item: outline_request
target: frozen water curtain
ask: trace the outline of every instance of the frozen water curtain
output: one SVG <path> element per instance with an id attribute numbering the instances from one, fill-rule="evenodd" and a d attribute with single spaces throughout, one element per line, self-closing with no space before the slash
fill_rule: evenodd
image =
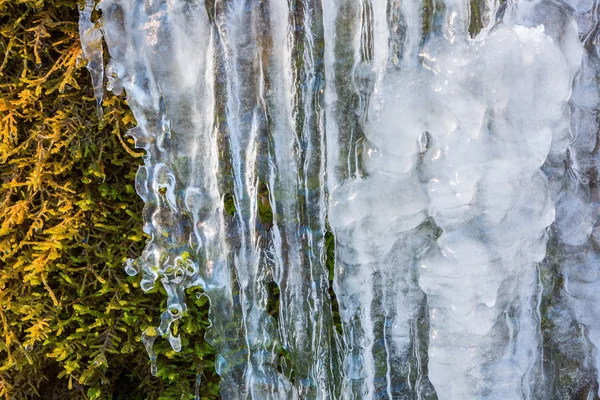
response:
<path id="1" fill-rule="evenodd" d="M 210 326 L 206 338 L 216 350 L 222 399 L 597 399 L 600 364 L 600 260 L 598 125 L 600 66 L 597 0 L 102 0 L 96 4 L 90 0 L 82 10 L 79 30 L 100 105 L 104 86 L 116 93 L 124 92 L 139 125 L 129 132 L 146 157 L 136 176 L 136 189 L 145 203 L 143 228 L 150 237 L 140 258 L 126 262 L 126 273 L 139 274 L 143 291 L 162 284 L 169 298 L 158 327 L 145 331 L 143 340 L 155 371 L 154 341 L 162 336 L 178 352 L 182 340 L 171 330 L 172 322 L 186 316 L 185 288 L 201 285 L 210 302 Z M 108 48 L 110 62 L 103 64 L 102 47 Z M 99 10 L 102 18 L 91 22 L 93 8 Z"/>

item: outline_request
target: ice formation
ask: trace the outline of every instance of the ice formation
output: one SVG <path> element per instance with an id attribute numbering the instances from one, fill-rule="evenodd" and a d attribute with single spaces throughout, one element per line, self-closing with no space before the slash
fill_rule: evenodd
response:
<path id="1" fill-rule="evenodd" d="M 136 178 L 136 188 L 145 203 L 144 230 L 151 236 L 141 257 L 126 264 L 127 274 L 140 274 L 143 291 L 161 283 L 169 296 L 159 327 L 148 329 L 142 337 L 155 371 L 154 339 L 162 335 L 177 352 L 182 341 L 170 331 L 173 320 L 186 317 L 185 288 L 201 285 L 211 302 L 208 340 L 216 350 L 223 399 L 538 399 L 597 398 L 600 363 L 600 251 L 597 120 L 599 102 L 598 5 L 595 0 L 448 0 L 430 1 L 362 0 L 100 0 L 101 21 L 91 22 L 94 1 L 89 0 L 80 19 L 82 45 L 100 102 L 104 76 L 100 38 L 104 38 L 111 59 L 105 67 L 108 90 L 125 93 L 139 125 L 129 133 L 146 154 Z M 329 281 L 325 244 L 328 230 L 336 237 L 333 282 Z M 334 304 L 339 308 L 339 332 L 335 325 Z M 276 316 L 268 307 L 271 301 L 279 303 Z"/>

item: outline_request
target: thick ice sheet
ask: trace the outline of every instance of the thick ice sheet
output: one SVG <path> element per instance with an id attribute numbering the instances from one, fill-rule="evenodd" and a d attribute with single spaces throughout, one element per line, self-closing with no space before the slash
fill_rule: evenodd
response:
<path id="1" fill-rule="evenodd" d="M 531 399 L 594 398 L 598 389 L 600 322 L 597 143 L 598 77 L 597 29 L 598 5 L 592 0 L 501 2 L 497 1 L 271 0 L 101 0 L 102 21 L 91 23 L 92 2 L 81 13 L 82 44 L 100 102 L 105 69 L 110 91 L 124 92 L 139 124 L 130 133 L 146 155 L 135 185 L 144 202 L 144 229 L 151 237 L 140 259 L 128 261 L 126 272 L 141 275 L 142 290 L 161 283 L 169 296 L 160 326 L 145 331 L 143 340 L 154 364 L 153 340 L 162 335 L 179 351 L 182 341 L 171 333 L 171 322 L 186 315 L 185 288 L 201 285 L 211 302 L 209 340 L 217 352 L 223 399 Z M 334 280 L 329 283 L 324 238 L 329 229 L 335 236 Z M 103 69 L 99 28 L 109 51 L 110 62 Z M 341 335 L 336 332 L 333 305 L 339 307 Z"/>

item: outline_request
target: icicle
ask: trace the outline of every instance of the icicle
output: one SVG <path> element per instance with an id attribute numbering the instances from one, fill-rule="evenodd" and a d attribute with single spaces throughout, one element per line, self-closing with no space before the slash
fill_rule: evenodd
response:
<path id="1" fill-rule="evenodd" d="M 101 19 L 94 22 L 91 21 L 95 0 L 86 0 L 85 5 L 80 9 L 79 28 L 80 39 L 82 48 L 83 58 L 87 60 L 86 67 L 90 73 L 97 105 L 97 115 L 100 120 L 103 116 L 102 105 L 104 86 L 104 68 L 102 38 L 102 33 L 100 29 Z"/>
<path id="2" fill-rule="evenodd" d="M 546 229 L 554 220 L 554 210 L 547 184 L 539 170 L 568 122 L 567 103 L 577 64 L 568 64 L 580 54 L 579 47 L 563 49 L 545 31 L 551 32 L 555 26 L 533 25 L 530 29 L 521 25 L 494 27 L 483 41 L 462 47 L 450 44 L 447 51 L 438 52 L 436 47 L 429 55 L 430 67 L 435 74 L 432 96 L 440 98 L 439 119 L 427 128 L 434 143 L 426 158 L 429 180 L 430 214 L 443 231 L 436 244 L 421 264 L 420 283 L 428 296 L 431 324 L 429 351 L 429 376 L 440 398 L 540 398 L 541 338 L 538 310 L 539 287 L 536 264 L 544 258 L 546 250 Z M 566 14 L 566 28 L 558 27 L 566 41 L 576 37 Z M 447 97 L 460 92 L 464 95 L 459 98 Z"/>

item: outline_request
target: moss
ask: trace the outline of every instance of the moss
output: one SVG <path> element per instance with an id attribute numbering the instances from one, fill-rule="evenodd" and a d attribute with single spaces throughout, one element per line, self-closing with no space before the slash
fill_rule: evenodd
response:
<path id="1" fill-rule="evenodd" d="M 235 214 L 236 210 L 235 201 L 233 195 L 230 193 L 226 193 L 224 196 L 224 209 L 227 214 L 231 216 Z"/>
<path id="2" fill-rule="evenodd" d="M 140 335 L 147 327 L 156 325 L 163 295 L 147 296 L 140 290 L 138 278 L 126 276 L 122 266 L 124 259 L 138 256 L 145 240 L 140 216 L 143 205 L 132 186 L 141 155 L 132 149 L 133 145 L 123 134 L 136 123 L 123 99 L 110 95 L 104 101 L 105 121 L 98 121 L 91 82 L 82 60 L 78 34 L 77 3 L 70 1 L 0 1 L 0 55 L 0 172 L 0 398 L 13 399 L 45 398 L 80 399 L 170 399 L 193 398 L 196 380 L 200 377 L 202 398 L 217 398 L 217 378 L 214 372 L 214 353 L 203 338 L 208 323 L 206 298 L 200 297 L 191 304 L 188 318 L 179 324 L 185 348 L 178 354 L 157 345 L 159 360 L 158 377 L 152 378 Z"/>
<path id="3" fill-rule="evenodd" d="M 264 182 L 259 185 L 257 204 L 258 211 L 259 217 L 261 223 L 266 229 L 270 229 L 273 224 L 273 214 L 272 209 L 269 198 L 270 198 L 268 186 Z"/>
<path id="4" fill-rule="evenodd" d="M 333 323 L 336 331 L 340 335 L 342 335 L 342 324 L 339 312 L 339 304 L 333 288 L 333 284 L 335 272 L 334 270 L 335 264 L 335 236 L 329 229 L 325 234 L 325 249 L 326 257 L 325 261 L 328 272 L 329 287 L 328 291 L 331 301 Z"/>
<path id="5" fill-rule="evenodd" d="M 489 21 L 484 21 L 484 17 L 480 11 L 485 10 L 485 6 L 482 0 L 470 0 L 470 14 L 469 33 L 472 39 L 478 34 Z"/>

